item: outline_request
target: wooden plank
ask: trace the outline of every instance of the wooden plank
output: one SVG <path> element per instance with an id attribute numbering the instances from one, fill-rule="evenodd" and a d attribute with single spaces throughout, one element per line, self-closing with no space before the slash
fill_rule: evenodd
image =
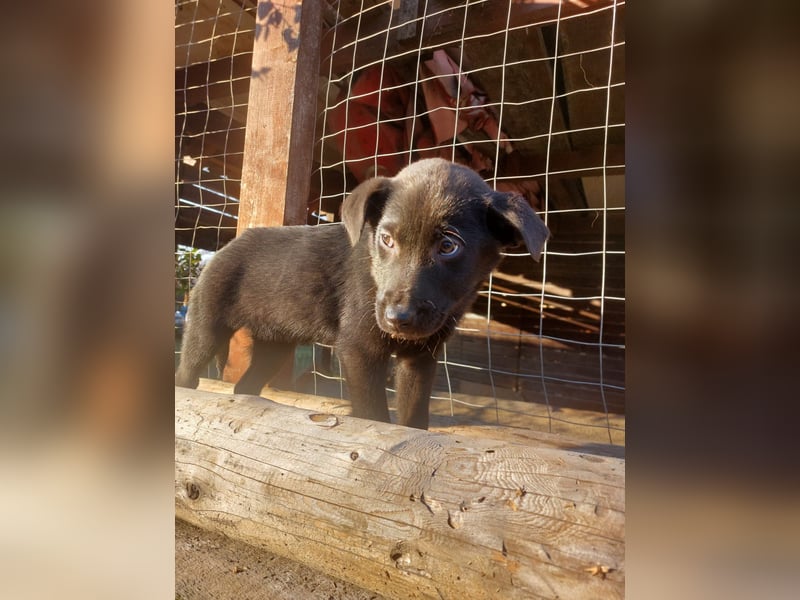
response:
<path id="1" fill-rule="evenodd" d="M 176 388 L 176 451 L 175 506 L 177 518 L 293 559 L 390 598 L 457 597 L 467 592 L 472 599 L 524 597 L 587 599 L 624 597 L 624 459 L 549 448 L 528 443 L 503 443 L 484 438 L 428 432 L 337 415 L 299 410 L 252 396 L 223 395 Z"/>
<path id="2" fill-rule="evenodd" d="M 316 114 L 316 96 L 322 4 L 314 1 L 277 3 L 261 0 L 258 5 L 242 175 L 242 192 L 239 223 L 239 231 L 255 226 L 305 224 L 312 162 L 313 137 Z"/>
<path id="3" fill-rule="evenodd" d="M 286 192 L 287 213 L 284 224 L 301 224 L 306 222 L 311 186 L 311 175 L 314 165 L 317 112 L 316 102 L 319 83 L 320 44 L 322 28 L 323 3 L 315 0 L 304 0 L 302 4 L 302 23 L 300 37 L 300 46 L 298 50 L 295 94 L 292 117 Z"/>

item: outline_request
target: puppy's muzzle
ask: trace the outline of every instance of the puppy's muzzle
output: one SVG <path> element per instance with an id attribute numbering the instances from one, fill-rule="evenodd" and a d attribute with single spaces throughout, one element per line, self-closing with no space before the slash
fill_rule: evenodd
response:
<path id="1" fill-rule="evenodd" d="M 438 330 L 442 324 L 441 314 L 436 308 L 435 304 L 430 301 L 423 301 L 417 304 L 391 302 L 379 303 L 376 312 L 377 320 L 381 329 L 395 338 L 414 340 L 430 336 Z"/>
<path id="2" fill-rule="evenodd" d="M 414 312 L 407 306 L 395 304 L 393 305 L 389 304 L 384 311 L 384 318 L 388 326 L 394 330 L 400 332 L 410 329 L 413 324 Z"/>

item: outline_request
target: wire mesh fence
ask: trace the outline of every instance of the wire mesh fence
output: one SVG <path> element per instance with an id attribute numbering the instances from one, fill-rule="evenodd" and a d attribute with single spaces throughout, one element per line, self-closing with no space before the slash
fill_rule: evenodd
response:
<path id="1" fill-rule="evenodd" d="M 235 237 L 237 228 L 245 128 L 255 27 L 256 1 L 205 0 L 176 0 L 175 7 L 175 264 L 176 270 L 175 329 L 179 334 L 185 321 L 188 296 L 205 258 Z"/>
<path id="2" fill-rule="evenodd" d="M 624 443 L 625 261 L 624 214 L 624 2 L 597 1 L 552 3 L 408 0 L 392 1 L 343 0 L 325 2 L 318 89 L 301 91 L 315 96 L 318 114 L 308 223 L 337 222 L 342 201 L 357 184 L 374 175 L 392 175 L 414 160 L 435 156 L 466 164 L 481 174 L 494 189 L 519 193 L 530 202 L 554 233 L 539 264 L 524 252 L 510 252 L 483 288 L 476 303 L 442 351 L 431 411 L 463 423 L 476 421 L 568 433 L 588 440 Z M 215 250 L 235 235 L 253 33 L 258 16 L 256 3 L 218 2 L 178 2 L 176 8 L 176 90 L 176 239 L 179 246 Z M 299 391 L 338 396 L 345 393 L 333 347 L 298 348 L 293 381 Z"/>
<path id="3" fill-rule="evenodd" d="M 211 2 L 194 0 L 178 0 L 176 4 L 175 47 L 176 76 L 175 81 L 176 196 L 175 215 L 176 244 L 181 250 L 190 248 L 215 251 L 235 236 L 241 181 L 241 169 L 255 26 L 256 1 L 222 0 Z"/>

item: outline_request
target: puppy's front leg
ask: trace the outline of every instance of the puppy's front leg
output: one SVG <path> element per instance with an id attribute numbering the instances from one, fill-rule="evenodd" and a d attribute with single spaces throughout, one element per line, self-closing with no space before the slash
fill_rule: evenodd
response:
<path id="1" fill-rule="evenodd" d="M 353 409 L 351 414 L 356 417 L 385 422 L 390 422 L 385 388 L 388 365 L 388 356 L 377 357 L 358 348 L 339 347 L 338 352 Z"/>
<path id="2" fill-rule="evenodd" d="M 395 374 L 397 394 L 398 423 L 405 426 L 427 430 L 429 422 L 429 402 L 434 379 L 437 362 L 436 357 L 428 351 L 403 353 L 397 352 L 397 365 Z"/>

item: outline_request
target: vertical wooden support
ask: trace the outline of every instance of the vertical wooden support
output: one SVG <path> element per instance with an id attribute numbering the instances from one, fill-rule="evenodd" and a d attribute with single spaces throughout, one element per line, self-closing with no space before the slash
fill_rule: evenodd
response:
<path id="1" fill-rule="evenodd" d="M 275 2 L 268 0 L 258 0 L 242 173 L 242 181 L 237 234 L 250 227 L 298 224 L 305 223 L 312 165 L 322 16 L 322 3 L 317 0 Z"/>

